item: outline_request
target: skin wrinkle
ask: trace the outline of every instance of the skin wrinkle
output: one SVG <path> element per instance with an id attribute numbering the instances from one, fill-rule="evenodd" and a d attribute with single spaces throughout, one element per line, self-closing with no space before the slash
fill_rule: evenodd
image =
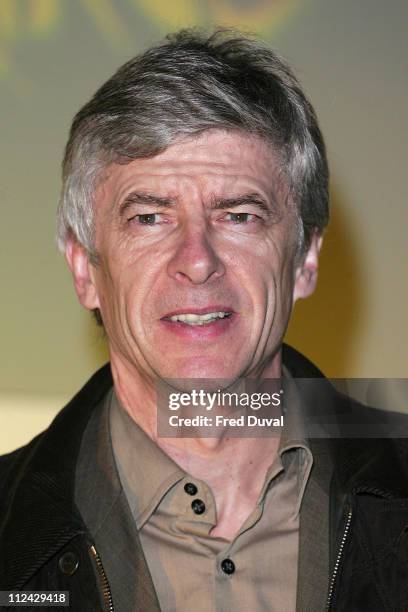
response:
<path id="1" fill-rule="evenodd" d="M 287 186 L 288 180 L 285 169 L 282 165 L 281 158 L 281 153 L 278 153 L 269 142 L 262 140 L 265 150 L 269 151 L 274 160 L 273 177 L 274 180 L 270 182 L 269 186 L 273 194 L 273 198 L 276 203 L 281 197 L 285 197 L 285 206 L 288 208 L 292 206 L 298 216 L 297 207 L 293 200 Z M 104 186 L 111 177 L 113 169 L 119 165 L 127 165 L 133 161 L 144 158 L 135 157 L 133 160 L 131 158 L 119 159 L 115 163 L 103 166 L 98 173 L 95 179 L 94 186 L 95 193 L 103 193 Z M 230 130 L 207 129 L 204 134 L 218 133 L 223 132 L 233 136 L 235 135 L 249 141 L 260 140 L 256 137 L 241 130 Z M 95 242 L 95 227 L 94 228 L 92 241 L 93 247 L 91 257 L 95 266 L 99 260 L 99 256 Z M 186 139 L 187 140 L 200 140 L 201 132 L 199 134 Z M 96 196 L 92 198 L 93 202 L 93 208 L 95 208 L 96 200 L 100 198 Z M 184 159 L 184 155 L 182 151 L 177 159 L 181 160 Z M 114 217 L 115 208 L 113 205 L 110 211 Z M 213 168 L 222 167 L 214 161 Z M 183 144 L 184 140 L 180 140 L 180 144 Z M 95 217 L 95 209 L 92 215 Z M 95 225 L 95 218 L 92 224 Z M 179 144 L 178 140 L 175 144 Z M 164 171 L 162 175 L 166 175 Z"/>

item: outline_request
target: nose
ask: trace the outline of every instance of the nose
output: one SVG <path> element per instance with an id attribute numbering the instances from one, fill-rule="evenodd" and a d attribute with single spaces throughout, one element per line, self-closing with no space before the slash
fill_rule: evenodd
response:
<path id="1" fill-rule="evenodd" d="M 224 265 L 219 257 L 210 241 L 207 228 L 204 223 L 202 227 L 186 227 L 179 237 L 179 241 L 177 247 L 168 264 L 168 271 L 169 275 L 180 283 L 187 285 L 199 285 L 216 279 L 222 276 L 225 272 Z"/>

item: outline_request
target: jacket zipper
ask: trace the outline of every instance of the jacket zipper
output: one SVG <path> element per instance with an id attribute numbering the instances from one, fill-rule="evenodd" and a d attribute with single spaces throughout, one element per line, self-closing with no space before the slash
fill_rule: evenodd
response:
<path id="1" fill-rule="evenodd" d="M 345 545 L 348 535 L 350 528 L 353 512 L 350 506 L 347 518 L 339 548 L 331 579 L 329 588 L 327 601 L 326 606 L 326 612 L 327 612 L 331 609 L 333 598 L 335 584 L 340 564 L 343 554 Z"/>
<path id="2" fill-rule="evenodd" d="M 108 580 L 104 569 L 102 563 L 101 559 L 95 547 L 93 545 L 89 548 L 95 560 L 100 579 L 101 586 L 103 599 L 105 603 L 105 607 L 108 612 L 114 612 L 113 603 L 110 587 Z"/>

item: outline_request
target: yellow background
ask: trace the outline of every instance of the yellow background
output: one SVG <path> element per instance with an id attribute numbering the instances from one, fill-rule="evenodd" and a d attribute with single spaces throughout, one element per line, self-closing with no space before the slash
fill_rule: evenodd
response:
<path id="1" fill-rule="evenodd" d="M 407 286 L 406 280 L 408 211 L 406 191 L 407 163 L 406 147 L 408 3 L 404 0 L 341 0 L 200 0 L 0 0 L 0 77 L 1 157 L 0 172 L 1 230 L 0 252 L 2 288 L 1 313 L 2 363 L 0 373 L 0 453 L 24 442 L 41 429 L 93 371 L 107 358 L 101 333 L 77 303 L 63 259 L 57 253 L 54 241 L 55 213 L 59 192 L 60 159 L 72 116 L 102 82 L 126 59 L 161 38 L 167 31 L 185 25 L 231 24 L 255 31 L 290 60 L 316 109 L 326 138 L 332 174 L 332 224 L 327 233 L 322 258 L 320 285 L 315 296 L 297 307 L 287 339 L 314 360 L 331 377 L 407 377 L 406 350 L 408 335 L 406 322 Z"/>

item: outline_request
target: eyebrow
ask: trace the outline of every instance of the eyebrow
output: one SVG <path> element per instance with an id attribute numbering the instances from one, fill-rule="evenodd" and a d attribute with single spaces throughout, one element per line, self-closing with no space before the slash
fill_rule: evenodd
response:
<path id="1" fill-rule="evenodd" d="M 254 205 L 265 213 L 270 216 L 277 212 L 277 206 L 273 201 L 270 206 L 258 193 L 249 193 L 240 196 L 236 196 L 229 198 L 214 198 L 211 205 L 212 209 L 221 210 L 237 207 L 250 204 Z"/>
<path id="2" fill-rule="evenodd" d="M 141 192 L 130 192 L 126 197 L 122 203 L 121 203 L 119 211 L 122 216 L 125 213 L 127 209 L 133 205 L 141 204 L 148 205 L 156 206 L 166 208 L 174 205 L 176 201 L 172 198 L 167 198 Z"/>
<path id="3" fill-rule="evenodd" d="M 277 207 L 274 202 L 270 206 L 258 193 L 249 193 L 229 198 L 221 198 L 213 197 L 211 203 L 211 209 L 216 210 L 224 210 L 250 204 L 255 206 L 270 217 L 277 213 Z M 142 192 L 131 192 L 126 197 L 120 206 L 120 214 L 123 215 L 129 207 L 140 204 L 156 206 L 164 208 L 172 207 L 177 201 L 173 198 L 168 198 Z"/>

